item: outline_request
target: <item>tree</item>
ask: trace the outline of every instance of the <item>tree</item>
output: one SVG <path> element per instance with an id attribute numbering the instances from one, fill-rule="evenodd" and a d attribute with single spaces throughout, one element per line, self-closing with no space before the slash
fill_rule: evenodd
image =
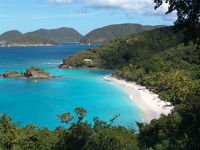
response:
<path id="1" fill-rule="evenodd" d="M 137 136 L 135 135 L 133 131 L 129 130 L 124 127 L 119 126 L 115 126 L 113 127 L 107 128 L 103 128 L 99 130 L 90 136 L 85 146 L 85 150 L 124 150 L 139 150 L 140 148 L 138 146 Z"/>
<path id="2" fill-rule="evenodd" d="M 70 123 L 74 118 L 74 116 L 70 113 L 69 112 L 59 115 L 56 116 L 59 118 L 60 118 L 62 123 L 70 124 Z"/>
<path id="3" fill-rule="evenodd" d="M 183 31 L 184 35 L 184 39 L 186 44 L 188 44 L 191 40 L 199 46 L 200 46 L 200 1 L 198 0 L 154 0 L 154 1 L 156 4 L 155 9 L 159 8 L 163 3 L 167 3 L 169 4 L 168 11 L 165 13 L 167 14 L 171 13 L 175 11 L 177 12 L 177 19 L 174 23 L 175 27 L 174 25 L 176 31 Z"/>
<path id="4" fill-rule="evenodd" d="M 85 117 L 87 113 L 87 110 L 86 110 L 82 108 L 78 107 L 76 108 L 75 109 L 76 114 L 78 117 L 78 123 L 82 121 Z"/>

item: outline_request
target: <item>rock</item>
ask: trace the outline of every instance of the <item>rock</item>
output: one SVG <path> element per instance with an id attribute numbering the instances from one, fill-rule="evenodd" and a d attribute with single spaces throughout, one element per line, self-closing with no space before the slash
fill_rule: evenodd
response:
<path id="1" fill-rule="evenodd" d="M 15 71 L 7 71 L 1 75 L 4 77 L 9 78 L 14 78 L 23 77 L 23 74 L 21 72 Z"/>
<path id="2" fill-rule="evenodd" d="M 6 71 L 5 73 L 1 74 L 0 73 L 0 77 L 11 78 L 18 78 L 22 77 L 20 78 L 33 79 L 44 79 L 52 77 L 58 77 L 56 76 L 52 76 L 47 72 L 46 72 L 42 69 L 32 67 L 28 69 L 27 68 L 25 72 L 11 71 Z M 60 77 L 62 76 L 57 76 Z"/>
<path id="3" fill-rule="evenodd" d="M 31 79 L 42 79 L 51 77 L 51 75 L 47 72 L 46 72 L 42 69 L 32 67 L 28 69 L 24 72 L 24 76 Z"/>

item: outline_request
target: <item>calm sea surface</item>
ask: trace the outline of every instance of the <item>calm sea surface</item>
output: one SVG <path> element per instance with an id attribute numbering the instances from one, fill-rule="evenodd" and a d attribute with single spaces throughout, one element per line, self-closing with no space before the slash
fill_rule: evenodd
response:
<path id="1" fill-rule="evenodd" d="M 97 47 L 97 45 L 90 46 L 75 44 L 63 44 L 62 46 L 42 47 L 0 47 L 0 74 L 7 70 L 12 70 L 23 71 L 32 66 L 44 69 L 54 75 L 63 75 L 63 78 L 56 78 L 41 80 L 8 79 L 0 78 L 0 114 L 5 113 L 12 117 L 15 122 L 21 122 L 21 126 L 28 124 L 36 124 L 40 127 L 45 126 L 53 130 L 57 126 L 61 125 L 56 115 L 71 111 L 76 107 L 82 107 L 88 110 L 88 114 L 86 119 L 92 122 L 93 117 L 97 116 L 101 119 L 108 121 L 116 114 L 122 114 L 116 121 L 116 124 L 119 124 L 136 128 L 135 121 L 141 121 L 140 111 L 131 101 L 123 88 L 113 83 L 104 80 L 103 76 L 111 74 L 112 70 L 68 70 L 56 68 L 61 63 L 63 58 L 74 53 L 93 47 Z"/>

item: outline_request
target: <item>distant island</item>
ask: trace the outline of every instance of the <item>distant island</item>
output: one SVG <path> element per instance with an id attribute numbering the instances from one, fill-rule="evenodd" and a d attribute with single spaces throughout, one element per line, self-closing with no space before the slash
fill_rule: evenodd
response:
<path id="1" fill-rule="evenodd" d="M 40 29 L 33 32 L 29 32 L 24 35 L 33 36 L 35 36 L 43 38 L 48 39 L 57 43 L 68 43 L 79 42 L 80 40 L 83 36 L 84 35 L 82 35 L 74 29 L 73 28 L 69 28 L 63 27 L 64 28 L 52 29 L 49 30 L 45 29 Z"/>
<path id="2" fill-rule="evenodd" d="M 46 72 L 42 69 L 37 68 L 33 67 L 27 69 L 23 72 L 13 71 L 7 71 L 2 74 L 0 74 L 0 77 L 9 78 L 18 78 L 33 79 L 44 79 L 54 77 L 62 77 L 60 76 L 53 76 L 49 74 L 51 73 L 47 72 Z"/>
<path id="3" fill-rule="evenodd" d="M 109 43 L 112 41 L 116 40 L 116 39 L 125 37 L 131 34 L 135 34 L 136 33 L 163 27 L 164 26 L 154 26 L 135 24 L 117 24 L 115 25 L 105 26 L 105 27 L 93 30 L 84 36 L 79 33 L 79 32 L 72 28 L 68 28 L 64 27 L 56 29 L 40 29 L 32 32 L 24 33 L 24 34 L 19 31 L 15 30 L 13 30 L 6 32 L 1 35 L 0 36 L 0 46 L 3 47 L 27 46 L 50 46 L 59 45 L 59 43 L 72 43 L 76 42 L 82 44 L 100 44 Z"/>
<path id="4" fill-rule="evenodd" d="M 23 35 L 18 38 L 14 40 L 6 42 L 5 45 L 5 46 L 9 47 L 22 46 L 52 46 L 59 45 L 56 42 L 48 40 L 48 39 L 43 38 L 35 36 L 31 36 Z"/>
<path id="5" fill-rule="evenodd" d="M 63 43 L 74 42 L 79 42 L 82 37 L 82 35 L 75 30 L 71 28 L 60 28 L 58 29 L 54 29 L 50 30 L 42 29 L 36 31 L 30 32 L 24 34 L 19 31 L 15 30 L 13 30 L 6 32 L 1 35 L 0 36 L 0 46 L 6 47 L 25 46 L 54 46 L 59 44 L 57 43 L 65 42 Z"/>
<path id="6" fill-rule="evenodd" d="M 58 45 L 57 43 L 48 39 L 37 36 L 31 36 L 25 35 L 18 31 L 14 30 L 12 31 L 7 32 L 0 36 L 0 46 L 5 47 L 9 47 L 26 46 L 53 46 Z"/>

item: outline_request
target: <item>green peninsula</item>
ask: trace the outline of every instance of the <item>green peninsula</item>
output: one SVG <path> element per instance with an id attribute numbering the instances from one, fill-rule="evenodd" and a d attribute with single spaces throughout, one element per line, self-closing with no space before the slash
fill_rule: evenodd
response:
<path id="1" fill-rule="evenodd" d="M 98 29 L 96 29 L 88 33 L 88 34 L 81 38 L 80 43 L 85 44 L 98 44 L 109 43 L 114 40 L 117 39 L 125 37 L 129 35 L 134 34 L 140 32 L 141 32 L 158 28 L 162 27 L 164 26 L 152 26 L 148 25 L 132 24 L 128 23 L 130 24 L 118 24 L 106 26 Z"/>

